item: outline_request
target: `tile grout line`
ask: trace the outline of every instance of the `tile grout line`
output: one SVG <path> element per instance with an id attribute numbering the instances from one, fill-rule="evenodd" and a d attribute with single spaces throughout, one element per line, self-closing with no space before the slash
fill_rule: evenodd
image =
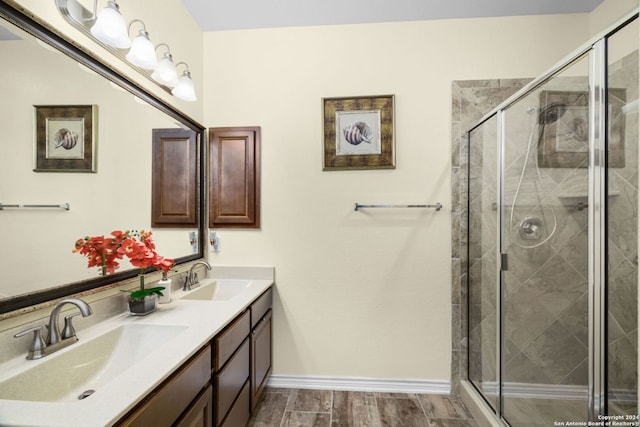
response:
<path id="1" fill-rule="evenodd" d="M 334 405 L 334 399 L 335 391 L 332 390 L 331 393 L 331 401 L 330 412 L 329 427 L 332 427 L 333 423 L 333 414 L 334 408 L 333 403 Z"/>

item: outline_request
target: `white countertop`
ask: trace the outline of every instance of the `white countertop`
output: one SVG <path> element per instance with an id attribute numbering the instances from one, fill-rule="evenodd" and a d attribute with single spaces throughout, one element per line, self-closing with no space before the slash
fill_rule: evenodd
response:
<path id="1" fill-rule="evenodd" d="M 145 357 L 144 367 L 134 366 L 124 372 L 115 379 L 99 388 L 89 397 L 83 400 L 59 402 L 47 402 L 0 400 L 0 425 L 23 426 L 92 426 L 107 426 L 116 422 L 207 343 L 254 300 L 273 284 L 273 280 L 264 278 L 262 274 L 257 277 L 244 277 L 240 268 L 237 272 L 230 270 L 225 278 L 236 279 L 252 279 L 252 284 L 235 297 L 224 301 L 204 301 L 182 300 L 183 291 L 174 291 L 171 303 L 158 305 L 158 311 L 143 317 L 138 317 L 122 314 L 78 333 L 80 342 L 91 339 L 121 325 L 128 324 L 178 325 L 187 327 L 184 331 L 169 339 L 150 356 Z M 5 363 L 0 381 L 15 373 L 58 355 L 54 354 L 41 359 L 31 361 L 24 359 Z M 61 350 L 58 354 L 73 348 L 76 344 Z"/>

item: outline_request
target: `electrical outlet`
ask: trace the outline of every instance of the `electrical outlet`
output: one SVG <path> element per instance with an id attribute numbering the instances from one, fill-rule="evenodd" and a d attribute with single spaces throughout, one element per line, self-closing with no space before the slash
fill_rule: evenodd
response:
<path id="1" fill-rule="evenodd" d="M 209 230 L 210 251 L 213 252 L 219 252 L 220 248 L 220 236 L 218 235 L 216 231 Z"/>

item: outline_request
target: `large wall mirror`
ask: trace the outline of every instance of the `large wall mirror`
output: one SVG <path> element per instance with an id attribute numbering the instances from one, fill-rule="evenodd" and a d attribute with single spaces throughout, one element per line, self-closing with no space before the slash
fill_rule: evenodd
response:
<path id="1" fill-rule="evenodd" d="M 203 127 L 90 56 L 6 4 L 0 4 L 0 55 L 4 58 L 0 77 L 0 145 L 2 149 L 0 173 L 0 260 L 2 274 L 0 280 L 0 313 L 5 313 L 67 295 L 117 282 L 136 275 L 137 271 L 124 261 L 114 275 L 100 276 L 97 268 L 87 268 L 87 259 L 72 252 L 76 239 L 86 236 L 107 235 L 113 230 L 152 230 L 159 254 L 176 259 L 178 264 L 202 257 L 204 236 L 202 203 L 198 206 L 198 227 L 193 229 L 151 229 L 152 129 L 187 128 L 195 133 L 198 146 L 199 179 L 202 183 Z M 47 120 L 48 131 L 54 135 L 60 128 L 73 129 L 73 121 L 65 122 L 65 118 L 79 115 L 74 106 L 89 106 L 94 118 L 91 131 L 65 138 L 64 131 L 59 134 L 55 145 L 39 146 L 37 129 L 41 124 L 36 111 L 54 111 L 56 120 Z M 85 158 L 90 153 L 96 171 L 83 170 L 83 166 L 55 171 L 58 160 L 67 156 Z M 49 163 L 36 168 L 34 160 L 45 149 Z M 6 205 L 62 205 L 67 203 L 70 209 L 51 207 L 10 207 Z M 192 247 L 189 232 L 197 232 L 199 244 Z M 197 200 L 203 200 L 202 187 L 198 185 Z"/>

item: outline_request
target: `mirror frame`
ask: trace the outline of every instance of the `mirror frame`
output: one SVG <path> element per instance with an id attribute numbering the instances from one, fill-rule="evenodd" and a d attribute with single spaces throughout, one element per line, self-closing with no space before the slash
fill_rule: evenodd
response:
<path id="1" fill-rule="evenodd" d="M 198 196 L 198 251 L 194 254 L 176 258 L 176 265 L 203 258 L 205 237 L 204 219 L 205 215 L 204 206 L 205 195 L 204 186 L 205 178 L 204 173 L 205 145 L 205 127 L 122 75 L 118 71 L 102 62 L 90 53 L 73 44 L 63 37 L 11 5 L 0 2 L 0 18 L 16 26 L 116 84 L 173 118 L 197 133 Z M 139 272 L 134 269 L 110 275 L 59 285 L 52 284 L 50 288 L 41 291 L 8 298 L 0 303 L 0 315 L 71 295 L 109 285 L 135 277 Z M 148 268 L 145 273 L 156 271 L 152 268 Z M 150 141 L 149 149 L 153 148 Z"/>

